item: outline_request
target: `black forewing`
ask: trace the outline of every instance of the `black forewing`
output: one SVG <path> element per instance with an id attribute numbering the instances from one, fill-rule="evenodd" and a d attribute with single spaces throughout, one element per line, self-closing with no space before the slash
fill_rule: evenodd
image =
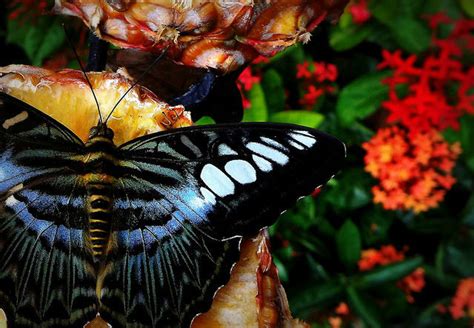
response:
<path id="1" fill-rule="evenodd" d="M 87 223 L 87 217 L 85 211 L 85 188 L 82 181 L 72 168 L 79 165 L 73 158 L 83 152 L 85 146 L 71 131 L 38 110 L 4 93 L 0 93 L 0 307 L 5 311 L 9 325 L 20 326 L 62 327 L 81 326 L 94 317 L 97 312 L 94 275 L 91 255 L 87 249 L 83 230 Z"/>
<path id="2" fill-rule="evenodd" d="M 292 125 L 248 124 L 231 124 L 217 126 L 184 128 L 137 139 L 120 146 L 121 161 L 118 185 L 114 194 L 113 223 L 114 248 L 110 250 L 103 281 L 100 313 L 115 326 L 130 324 L 138 326 L 187 327 L 197 313 L 208 309 L 216 288 L 227 281 L 230 269 L 236 259 L 238 239 L 226 240 L 238 235 L 255 233 L 261 228 L 274 222 L 280 213 L 292 205 L 301 196 L 308 194 L 316 187 L 328 181 L 339 169 L 345 156 L 345 147 L 340 141 L 315 130 Z"/>

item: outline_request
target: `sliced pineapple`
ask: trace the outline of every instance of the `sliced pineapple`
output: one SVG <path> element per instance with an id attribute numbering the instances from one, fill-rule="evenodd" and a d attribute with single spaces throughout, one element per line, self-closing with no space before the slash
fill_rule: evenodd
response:
<path id="1" fill-rule="evenodd" d="M 79 17 L 100 37 L 113 44 L 125 48 L 132 48 L 156 52 L 161 52 L 164 48 L 169 47 L 168 53 L 175 61 L 189 66 L 217 68 L 225 72 L 231 71 L 252 60 L 258 55 L 270 56 L 298 42 L 307 42 L 310 37 L 310 32 L 323 20 L 327 18 L 333 19 L 339 16 L 348 0 L 171 0 L 143 0 L 139 1 L 123 0 L 55 0 L 55 12 Z"/>

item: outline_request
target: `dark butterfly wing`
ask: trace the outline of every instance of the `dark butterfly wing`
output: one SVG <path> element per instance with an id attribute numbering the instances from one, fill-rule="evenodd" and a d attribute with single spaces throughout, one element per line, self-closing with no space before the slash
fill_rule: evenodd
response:
<path id="1" fill-rule="evenodd" d="M 85 210 L 85 189 L 80 177 L 74 174 L 70 167 L 75 166 L 74 156 L 79 155 L 85 146 L 74 134 L 58 123 L 29 105 L 0 92 L 0 307 L 5 311 L 8 322 L 16 326 L 66 327 L 83 325 L 97 314 L 94 273 L 91 254 L 86 250 L 83 230 L 87 222 Z"/>
<path id="2" fill-rule="evenodd" d="M 230 270 L 237 257 L 238 239 L 228 239 L 238 235 L 254 233 L 264 226 L 273 223 L 281 212 L 289 207 L 301 196 L 309 193 L 317 186 L 324 183 L 338 171 L 345 156 L 345 147 L 340 141 L 314 130 L 291 125 L 247 124 L 187 128 L 137 139 L 120 147 L 121 164 L 113 211 L 113 241 L 102 276 L 100 314 L 115 327 L 127 325 L 134 326 L 187 327 L 196 314 L 208 309 L 217 288 L 227 281 Z"/>

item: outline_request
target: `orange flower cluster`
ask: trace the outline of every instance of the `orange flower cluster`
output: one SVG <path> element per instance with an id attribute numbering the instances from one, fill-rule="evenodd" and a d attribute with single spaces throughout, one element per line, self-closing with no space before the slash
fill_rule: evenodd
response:
<path id="1" fill-rule="evenodd" d="M 370 249 L 364 250 L 358 263 L 359 269 L 361 271 L 367 271 L 372 269 L 377 266 L 381 266 L 396 262 L 402 261 L 405 257 L 406 249 L 399 251 L 392 245 L 381 246 L 380 250 L 374 249 Z M 405 293 L 407 301 L 411 303 L 415 302 L 412 293 L 418 293 L 424 288 L 425 284 L 423 268 L 418 268 L 414 271 L 405 277 L 396 284 Z"/>
<path id="2" fill-rule="evenodd" d="M 350 310 L 346 302 L 341 302 L 335 309 L 334 311 L 335 315 L 333 316 L 328 317 L 328 322 L 331 328 L 338 328 L 342 327 L 343 319 L 348 319 L 349 313 L 350 315 Z"/>
<path id="3" fill-rule="evenodd" d="M 466 316 L 474 322 L 474 277 L 470 277 L 459 281 L 456 293 L 451 302 L 449 309 L 450 315 L 455 319 L 459 319 Z"/>
<path id="4" fill-rule="evenodd" d="M 420 131 L 410 133 L 398 127 L 389 127 L 378 130 L 377 134 L 369 141 L 362 145 L 366 151 L 365 162 L 365 170 L 381 182 L 372 188 L 375 203 L 380 203 L 386 210 L 395 210 L 399 209 L 412 210 L 416 213 L 426 211 L 437 206 L 443 199 L 446 193 L 456 181 L 451 173 L 461 149 L 459 143 L 449 145 L 438 132 L 433 130 L 424 132 Z"/>
<path id="5" fill-rule="evenodd" d="M 368 271 L 372 269 L 377 266 L 383 266 L 392 263 L 401 261 L 405 258 L 403 250 L 400 252 L 392 245 L 381 246 L 380 250 L 374 249 L 368 249 L 363 251 L 360 259 L 358 263 L 359 269 L 361 271 Z"/>

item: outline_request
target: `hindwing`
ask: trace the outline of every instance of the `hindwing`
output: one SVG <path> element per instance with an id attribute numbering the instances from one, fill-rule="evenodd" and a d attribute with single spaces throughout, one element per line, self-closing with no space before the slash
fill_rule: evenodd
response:
<path id="1" fill-rule="evenodd" d="M 97 312 L 97 298 L 95 292 L 95 276 L 89 251 L 85 242 L 83 230 L 87 223 L 84 203 L 85 191 L 80 179 L 70 168 L 75 163 L 70 159 L 83 150 L 83 144 L 74 134 L 58 123 L 30 106 L 0 92 L 0 306 L 5 312 L 9 323 L 17 326 L 34 327 L 83 326 L 85 322 L 94 318 Z"/>

